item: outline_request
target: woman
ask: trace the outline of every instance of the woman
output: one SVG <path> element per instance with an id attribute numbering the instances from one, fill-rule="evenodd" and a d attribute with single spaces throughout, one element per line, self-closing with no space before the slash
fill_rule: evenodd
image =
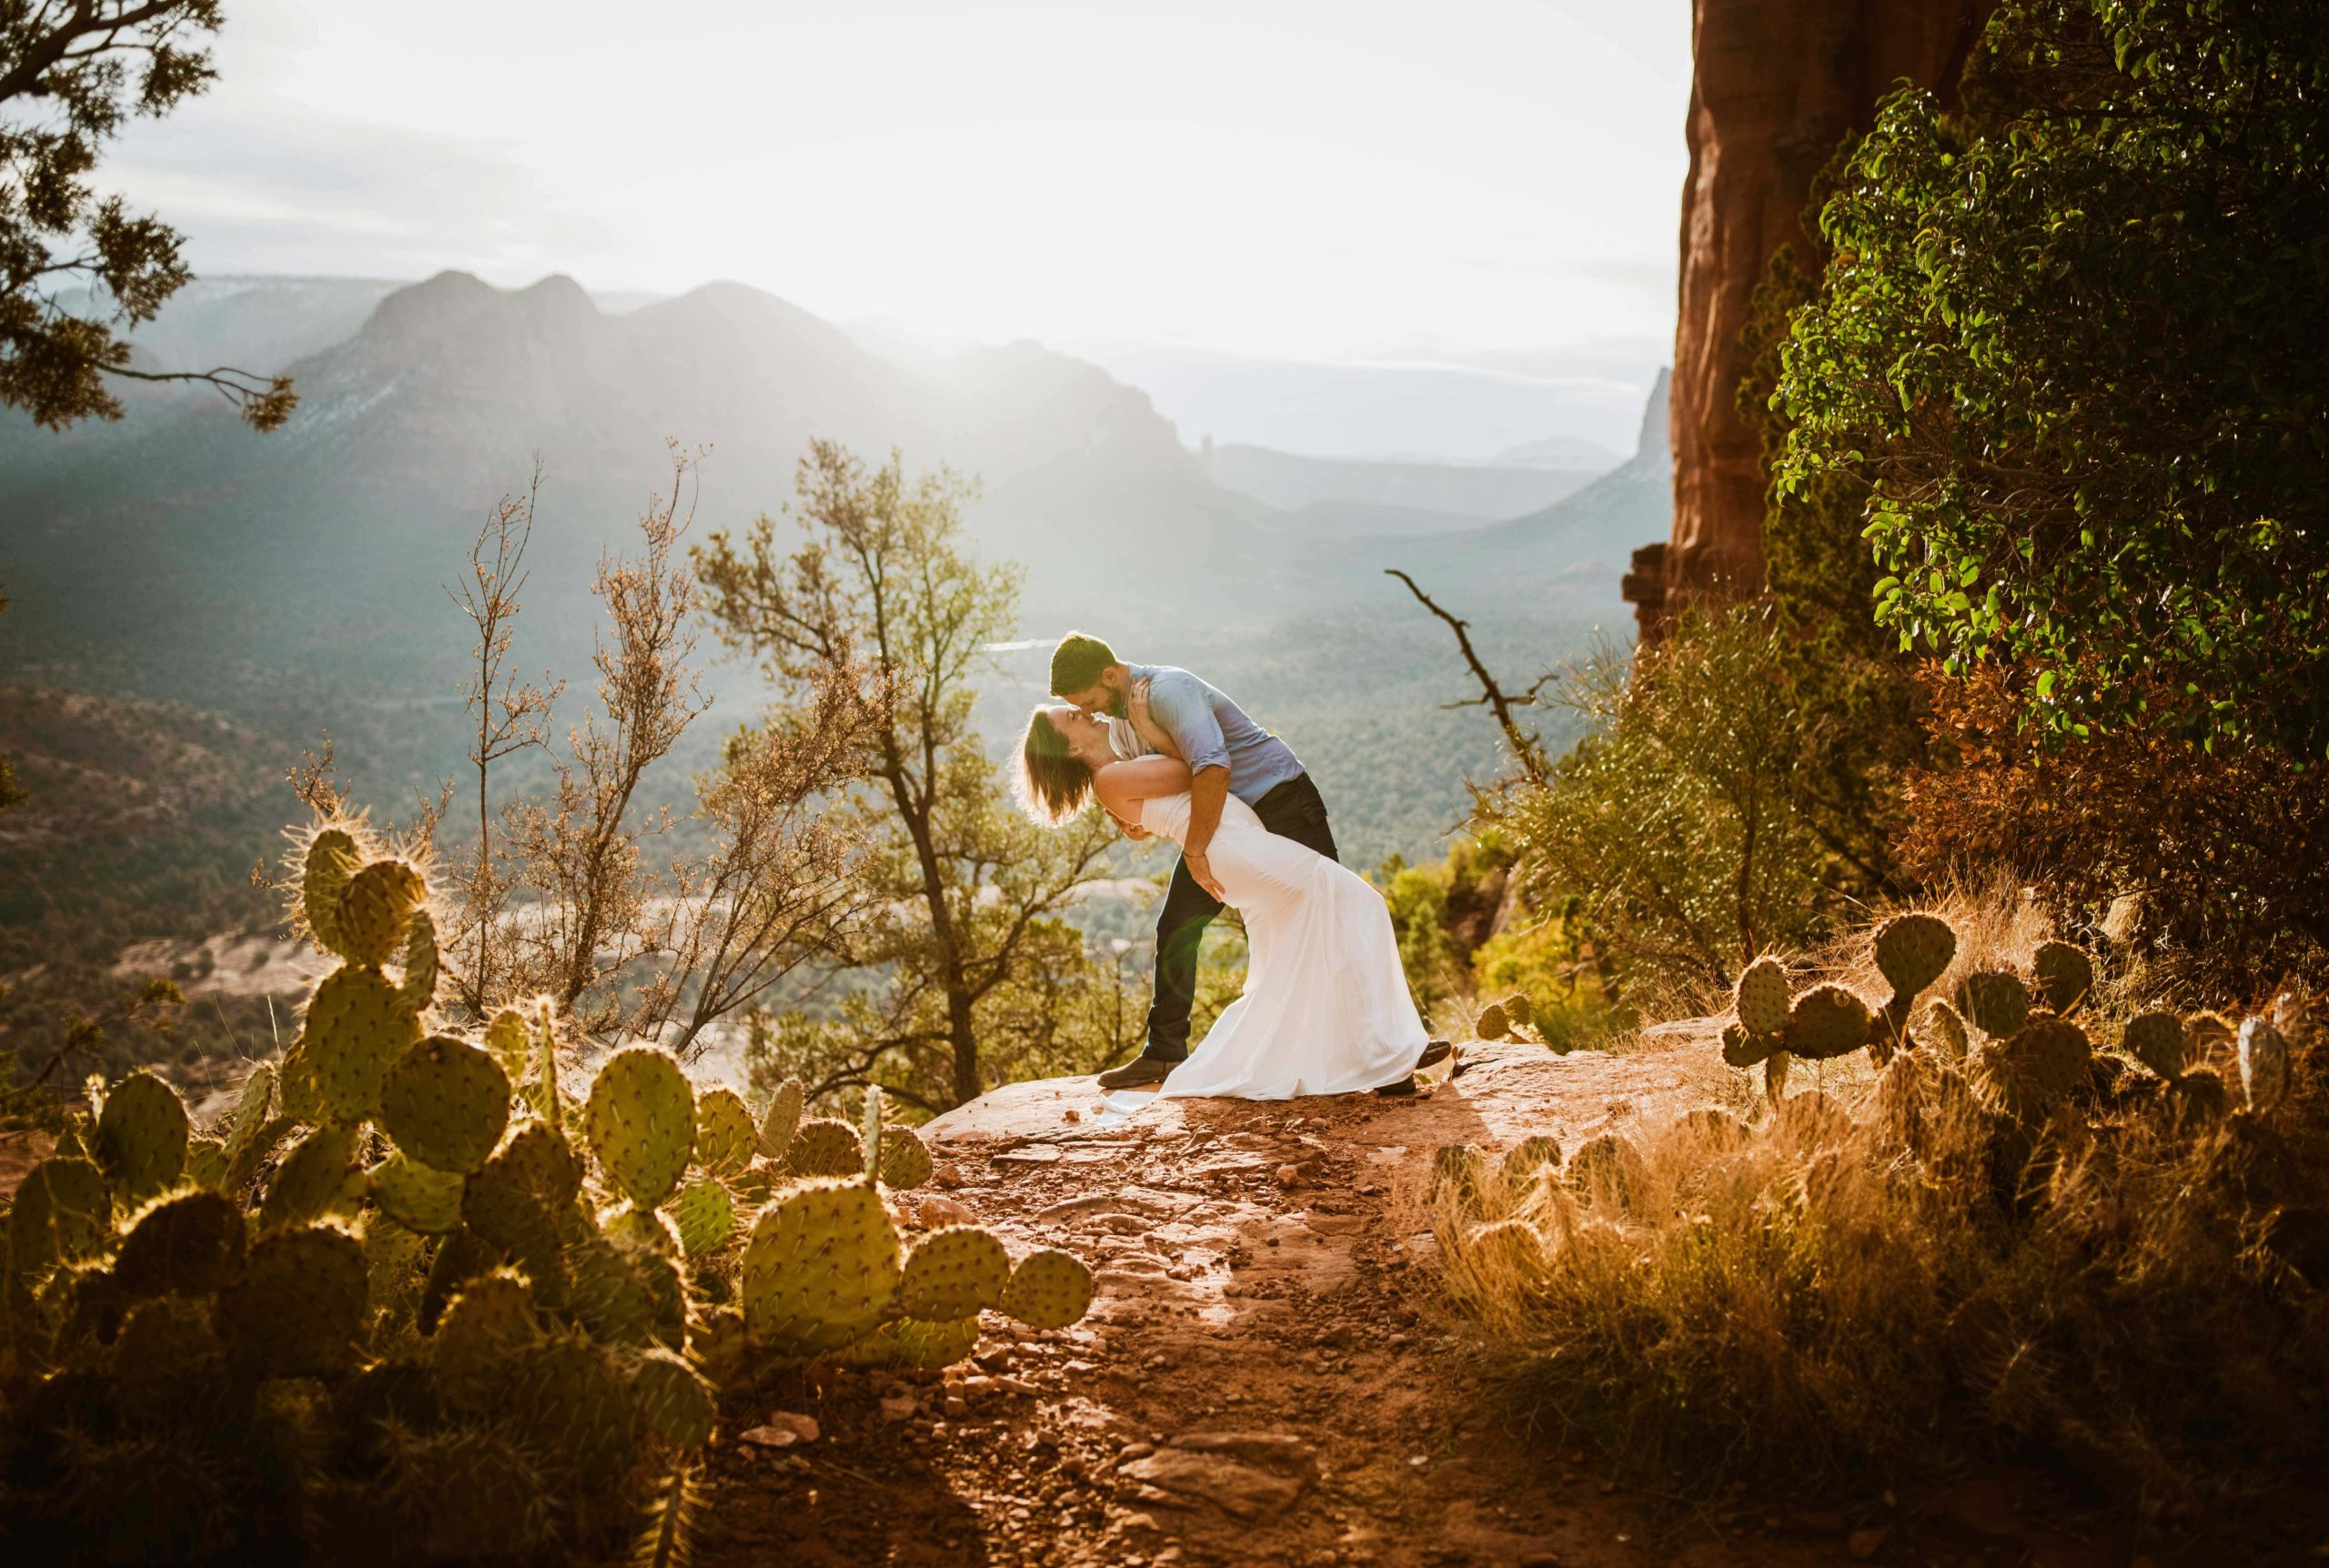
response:
<path id="1" fill-rule="evenodd" d="M 1161 1094 L 1271 1100 L 1406 1086 L 1429 1042 L 1407 991 L 1386 903 L 1366 881 L 1306 846 L 1271 834 L 1246 804 L 1231 795 L 1207 851 L 1213 870 L 1246 927 L 1250 958 L 1243 993 L 1161 1085 Z M 1073 819 L 1094 798 L 1129 834 L 1182 839 L 1189 819 L 1189 770 L 1170 753 L 1123 759 L 1111 743 L 1107 722 L 1064 705 L 1035 709 L 1023 739 L 1019 787 L 1023 806 L 1038 820 L 1054 827 Z M 1144 726 L 1141 737 L 1153 746 L 1170 744 Z"/>

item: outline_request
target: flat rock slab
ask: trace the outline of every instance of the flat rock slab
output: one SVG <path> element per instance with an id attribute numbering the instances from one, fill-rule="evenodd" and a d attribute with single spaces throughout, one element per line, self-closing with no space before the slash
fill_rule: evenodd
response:
<path id="1" fill-rule="evenodd" d="M 1282 1477 L 1220 1453 L 1170 1447 L 1120 1466 L 1121 1475 L 1169 1493 L 1209 1503 L 1239 1520 L 1272 1515 L 1294 1505 L 1306 1487 L 1303 1481 Z"/>

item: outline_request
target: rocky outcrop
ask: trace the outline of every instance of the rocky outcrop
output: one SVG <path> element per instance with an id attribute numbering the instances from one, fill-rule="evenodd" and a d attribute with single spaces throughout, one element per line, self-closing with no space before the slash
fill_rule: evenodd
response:
<path id="1" fill-rule="evenodd" d="M 1675 509 L 1670 541 L 1637 553 L 1624 588 L 1648 638 L 1669 609 L 1693 597 L 1752 593 L 1762 581 L 1761 528 L 1765 489 L 1758 434 L 1734 411 L 1735 392 L 1749 366 L 1739 341 L 1752 292 L 1775 251 L 1792 243 L 1806 260 L 1809 244 L 1801 221 L 1812 180 L 1846 137 L 1867 128 L 1878 99 L 1903 78 L 1950 95 L 1993 0 L 1695 0 L 1693 35 L 1696 69 L 1687 126 L 1691 161 L 1683 202 L 1679 324 L 1672 397 Z"/>

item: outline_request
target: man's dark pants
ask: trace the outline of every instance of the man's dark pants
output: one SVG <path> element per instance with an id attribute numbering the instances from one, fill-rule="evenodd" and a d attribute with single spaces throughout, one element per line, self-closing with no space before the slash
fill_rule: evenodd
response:
<path id="1" fill-rule="evenodd" d="M 1175 869 L 1156 926 L 1155 989 L 1147 1023 L 1146 1059 L 1176 1063 L 1187 1057 L 1201 941 L 1206 926 L 1225 907 L 1195 881 L 1184 860 Z M 1301 843 L 1331 859 L 1338 859 L 1325 803 L 1306 772 L 1273 788 L 1254 808 L 1262 823 L 1274 834 Z"/>

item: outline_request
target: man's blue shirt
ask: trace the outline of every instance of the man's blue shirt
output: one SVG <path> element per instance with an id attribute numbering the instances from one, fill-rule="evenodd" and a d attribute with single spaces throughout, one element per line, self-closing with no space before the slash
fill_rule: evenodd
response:
<path id="1" fill-rule="evenodd" d="M 1172 737 L 1192 773 L 1210 766 L 1229 770 L 1229 791 L 1254 807 L 1276 786 L 1301 776 L 1306 769 L 1287 744 L 1256 724 L 1225 694 L 1187 671 L 1174 667 L 1135 664 L 1127 667 L 1134 679 L 1148 679 L 1150 713 L 1160 728 Z"/>

